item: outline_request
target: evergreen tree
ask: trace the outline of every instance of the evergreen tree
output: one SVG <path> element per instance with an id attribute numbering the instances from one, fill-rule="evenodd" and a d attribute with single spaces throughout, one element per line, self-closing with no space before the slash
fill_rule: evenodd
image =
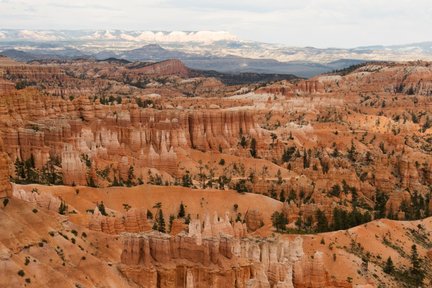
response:
<path id="1" fill-rule="evenodd" d="M 270 197 L 274 199 L 278 198 L 277 197 L 276 191 L 273 185 L 272 185 L 269 192 L 270 192 Z"/>
<path id="2" fill-rule="evenodd" d="M 334 184 L 336 185 L 333 185 L 331 190 L 330 190 L 329 194 L 333 196 L 338 197 L 340 196 L 341 190 L 340 186 L 338 184 Z"/>
<path id="3" fill-rule="evenodd" d="M 188 214 L 187 215 L 185 218 L 185 224 L 187 224 L 187 226 L 190 222 L 191 216 L 192 215 Z"/>
<path id="4" fill-rule="evenodd" d="M 248 189 L 246 185 L 246 181 L 245 179 L 241 179 L 236 183 L 234 188 L 237 192 L 242 193 L 248 192 Z"/>
<path id="5" fill-rule="evenodd" d="M 257 152 L 256 143 L 257 145 L 255 138 L 252 138 L 250 144 L 250 153 L 253 158 L 257 158 Z"/>
<path id="6" fill-rule="evenodd" d="M 133 180 L 135 178 L 134 171 L 134 167 L 132 166 L 130 166 L 128 170 L 128 173 L 127 178 L 128 176 L 126 183 L 127 186 L 130 187 L 133 185 L 134 185 Z"/>
<path id="7" fill-rule="evenodd" d="M 288 224 L 288 221 L 284 213 L 280 213 L 277 211 L 276 211 L 272 214 L 271 218 L 273 226 L 274 227 L 275 227 L 278 232 L 283 231 L 286 229 L 286 224 Z"/>
<path id="8" fill-rule="evenodd" d="M 285 148 L 283 153 L 282 156 L 282 160 L 285 164 L 285 162 L 289 162 L 292 158 L 292 157 L 296 151 L 296 147 L 287 147 L 289 148 Z"/>
<path id="9" fill-rule="evenodd" d="M 304 223 L 304 225 L 309 231 L 311 227 L 313 222 L 313 218 L 312 216 L 308 216 L 307 218 L 306 216 L 306 219 Z"/>
<path id="10" fill-rule="evenodd" d="M 25 168 L 24 166 L 24 162 L 19 160 L 18 156 L 15 161 L 15 173 L 18 178 L 18 179 L 22 179 L 26 178 Z"/>
<path id="11" fill-rule="evenodd" d="M 189 171 L 187 170 L 185 174 L 183 175 L 182 180 L 182 186 L 185 187 L 192 187 L 193 185 L 192 178 Z"/>
<path id="12" fill-rule="evenodd" d="M 317 232 L 325 232 L 329 230 L 328 220 L 327 219 L 324 212 L 319 209 L 316 211 L 317 225 Z"/>
<path id="13" fill-rule="evenodd" d="M 242 148 L 246 148 L 247 144 L 247 140 L 246 140 L 245 136 L 241 136 L 240 142 L 240 146 L 242 146 Z"/>
<path id="14" fill-rule="evenodd" d="M 276 178 L 277 176 L 277 183 L 278 185 L 282 185 L 283 184 L 283 180 L 280 169 L 277 171 Z"/>
<path id="15" fill-rule="evenodd" d="M 156 221 L 153 223 L 152 230 L 156 230 L 157 231 L 158 230 L 158 226 Z"/>
<path id="16" fill-rule="evenodd" d="M 386 215 L 386 203 L 389 197 L 382 192 L 378 190 L 377 190 L 375 194 L 375 208 L 374 206 L 375 212 L 375 218 L 384 218 Z"/>
<path id="17" fill-rule="evenodd" d="M 95 182 L 93 177 L 91 176 L 89 176 L 87 180 L 87 185 L 90 187 L 97 187 L 96 183 Z"/>
<path id="18" fill-rule="evenodd" d="M 285 191 L 282 189 L 279 195 L 279 199 L 282 203 L 286 201 L 285 195 Z"/>
<path id="19" fill-rule="evenodd" d="M 100 202 L 102 203 L 98 203 L 97 206 L 101 214 L 105 216 L 109 216 L 108 215 L 106 212 L 105 207 L 103 201 Z"/>
<path id="20" fill-rule="evenodd" d="M 305 169 L 309 168 L 310 164 L 310 155 L 308 158 L 308 154 L 306 150 L 307 149 L 304 149 L 303 154 L 303 165 L 304 169 Z"/>
<path id="21" fill-rule="evenodd" d="M 163 215 L 162 209 L 159 209 L 159 211 L 157 221 L 158 225 L 157 223 L 157 230 L 160 232 L 164 233 L 166 232 L 164 216 Z"/>
<path id="22" fill-rule="evenodd" d="M 401 202 L 400 206 L 400 210 L 404 212 L 405 212 L 405 220 L 413 220 L 414 218 L 413 213 L 414 215 L 413 208 L 410 203 L 406 200 L 405 199 Z"/>
<path id="23" fill-rule="evenodd" d="M 185 213 L 185 207 L 183 203 L 181 202 L 179 209 L 179 211 L 177 217 L 178 218 L 184 218 L 186 214 Z"/>
<path id="24" fill-rule="evenodd" d="M 61 201 L 58 211 L 59 214 L 64 215 L 65 215 L 68 209 L 68 205 L 63 201 Z"/>
<path id="25" fill-rule="evenodd" d="M 389 256 L 387 260 L 384 268 L 383 271 L 388 274 L 392 274 L 394 271 L 394 265 L 392 260 Z"/>
<path id="26" fill-rule="evenodd" d="M 351 141 L 351 146 L 349 150 L 348 149 L 348 153 L 347 155 L 348 159 L 352 161 L 353 163 L 356 159 L 356 154 L 357 156 L 356 148 L 353 141 Z"/>
<path id="27" fill-rule="evenodd" d="M 414 243 L 411 248 L 411 264 L 412 266 L 410 270 L 410 274 L 413 280 L 417 287 L 421 286 L 424 278 L 424 272 L 421 267 L 421 260 L 419 257 L 417 250 L 417 247 Z"/>
<path id="28" fill-rule="evenodd" d="M 113 181 L 112 186 L 116 187 L 117 186 L 122 186 L 118 180 L 116 176 L 115 175 Z"/>
<path id="29" fill-rule="evenodd" d="M 59 185 L 63 184 L 63 177 L 62 173 L 58 172 L 56 167 L 57 167 L 61 166 L 61 162 L 60 157 L 50 156 L 47 162 L 42 168 L 41 182 L 45 184 L 50 184 Z"/>
<path id="30" fill-rule="evenodd" d="M 147 219 L 151 219 L 149 220 L 153 219 L 153 213 L 149 210 L 147 210 L 147 214 L 146 215 Z"/>
<path id="31" fill-rule="evenodd" d="M 297 199 L 297 196 L 294 190 L 292 189 L 291 188 L 288 198 L 288 202 L 294 201 L 294 203 Z"/>
<path id="32" fill-rule="evenodd" d="M 295 224 L 297 228 L 297 229 L 301 229 L 302 225 L 302 220 L 301 216 L 299 216 L 295 223 Z"/>

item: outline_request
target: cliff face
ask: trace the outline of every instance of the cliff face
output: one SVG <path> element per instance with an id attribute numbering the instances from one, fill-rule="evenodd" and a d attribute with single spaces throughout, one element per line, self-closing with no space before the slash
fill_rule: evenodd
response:
<path id="1" fill-rule="evenodd" d="M 262 240 L 248 238 L 238 239 L 228 237 L 208 238 L 203 239 L 201 243 L 196 243 L 196 238 L 183 235 L 172 237 L 160 234 L 125 234 L 119 270 L 127 277 L 142 287 L 283 287 L 323 287 L 331 285 L 326 276 L 323 263 L 319 257 L 311 263 L 307 262 L 303 255 L 302 241 L 299 237 L 291 241 L 285 240 Z M 314 274 L 308 282 L 301 282 L 305 286 L 300 286 L 294 283 L 293 275 L 297 275 L 296 281 L 300 284 L 300 276 L 310 272 L 303 267 L 312 267 Z"/>
<path id="2" fill-rule="evenodd" d="M 9 197 L 11 196 L 12 192 L 12 188 L 10 183 L 9 174 L 10 176 L 9 166 L 10 168 L 9 161 L 7 155 L 4 151 L 4 147 L 3 142 L 0 138 L 0 198 Z"/>
<path id="3" fill-rule="evenodd" d="M 89 221 L 89 229 L 92 230 L 102 232 L 109 234 L 117 234 L 125 232 L 131 232 L 135 233 L 149 231 L 151 230 L 151 225 L 148 223 L 146 215 L 146 210 L 142 209 L 131 209 L 118 217 L 111 217 L 103 216 L 97 206 L 94 210 L 94 212 Z"/>
<path id="4" fill-rule="evenodd" d="M 131 70 L 132 70 L 136 73 L 142 73 L 153 77 L 166 76 L 170 76 L 174 75 L 182 77 L 187 77 L 191 74 L 189 69 L 179 60 L 173 59 L 146 65 L 142 67 L 136 66 L 130 66 Z"/>
<path id="5" fill-rule="evenodd" d="M 84 157 L 95 163 L 112 163 L 111 177 L 126 179 L 128 168 L 133 165 L 137 177 L 143 177 L 143 168 L 154 168 L 175 175 L 177 171 L 177 149 L 219 150 L 236 146 L 241 132 L 259 136 L 260 130 L 254 119 L 253 114 L 245 110 L 232 111 L 222 110 L 193 111 L 189 110 L 167 110 L 141 109 L 134 102 L 113 106 L 102 105 L 97 101 L 93 103 L 85 97 L 70 101 L 38 95 L 36 91 L 27 90 L 12 97 L 3 98 L 1 110 L 5 112 L 2 117 L 3 132 L 6 151 L 11 159 L 28 159 L 33 155 L 37 167 L 41 167 L 53 156 L 60 158 L 65 184 L 86 185 L 88 177 Z M 91 169 L 104 169 L 105 167 L 96 166 Z"/>
<path id="6" fill-rule="evenodd" d="M 52 206 L 47 206 L 48 190 L 58 191 L 66 187 L 56 186 L 46 187 L 38 185 L 39 191 L 28 194 L 22 191 L 16 191 L 16 197 L 12 198 L 8 206 L 0 208 L 0 224 L 5 233 L 0 234 L 0 256 L 2 263 L 0 287 L 24 287 L 28 277 L 34 287 L 86 285 L 90 288 L 97 285 L 123 287 L 251 287 L 281 288 L 355 287 L 372 288 L 381 285 L 398 287 L 407 284 L 383 272 L 386 260 L 390 255 L 399 269 L 409 269 L 410 253 L 395 257 L 394 246 L 409 252 L 413 244 L 417 244 L 420 259 L 427 262 L 431 256 L 427 234 L 432 226 L 432 218 L 415 221 L 396 221 L 381 219 L 351 229 L 312 235 L 281 235 L 277 238 L 250 236 L 237 237 L 219 233 L 227 224 L 224 219 L 216 220 L 220 225 L 211 236 L 198 236 L 191 221 L 188 233 L 182 232 L 174 236 L 158 233 L 123 233 L 119 235 L 110 235 L 87 229 L 78 223 L 86 216 L 80 211 L 89 201 L 61 192 L 65 199 L 75 201 L 78 212 L 61 215 Z M 364 265 L 364 257 L 369 257 L 369 267 Z M 430 272 L 426 271 L 426 284 L 431 278 Z M 20 269 L 24 271 L 25 278 L 16 274 Z M 126 214 L 138 216 L 131 208 Z M 425 246 L 418 244 L 419 239 L 423 239 Z M 127 198 L 128 190 L 122 195 Z"/>

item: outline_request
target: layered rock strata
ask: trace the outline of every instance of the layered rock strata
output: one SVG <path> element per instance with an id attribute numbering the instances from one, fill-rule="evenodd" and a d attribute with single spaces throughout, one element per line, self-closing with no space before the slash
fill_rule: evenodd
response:
<path id="1" fill-rule="evenodd" d="M 118 267 L 121 273 L 141 287 L 258 287 L 294 287 L 293 280 L 293 275 L 301 273 L 294 271 L 295 263 L 303 261 L 302 239 L 298 237 L 292 241 L 284 240 L 269 240 L 246 238 L 238 239 L 226 236 L 207 238 L 203 238 L 202 243 L 197 244 L 194 238 L 181 234 L 173 237 L 163 234 L 154 233 L 150 234 L 124 234 L 123 251 L 121 257 L 121 263 Z M 321 261 L 311 264 L 317 272 L 310 287 L 323 287 L 318 285 L 329 283 L 323 274 L 318 271 L 325 271 Z"/>
<path id="2" fill-rule="evenodd" d="M 82 97 L 73 101 L 69 101 L 48 97 L 35 97 L 31 100 L 23 94 L 3 102 L 3 109 L 6 113 L 2 116 L 1 121 L 4 125 L 3 133 L 6 151 L 11 159 L 19 159 L 26 160 L 33 156 L 37 168 L 41 168 L 53 155 L 60 158 L 65 184 L 87 185 L 88 173 L 83 156 L 93 161 L 100 170 L 106 167 L 98 167 L 97 163 L 112 163 L 117 174 L 110 174 L 111 182 L 113 177 L 127 179 L 128 168 L 133 165 L 138 177 L 143 177 L 145 167 L 154 168 L 172 174 L 177 173 L 177 150 L 183 148 L 193 148 L 203 150 L 214 150 L 230 148 L 237 145 L 240 132 L 258 136 L 261 132 L 254 120 L 253 114 L 245 110 L 232 111 L 226 110 L 192 111 L 188 110 L 184 111 L 143 109 L 132 103 L 114 106 L 106 106 Z M 15 123 L 22 123 L 19 127 Z"/>

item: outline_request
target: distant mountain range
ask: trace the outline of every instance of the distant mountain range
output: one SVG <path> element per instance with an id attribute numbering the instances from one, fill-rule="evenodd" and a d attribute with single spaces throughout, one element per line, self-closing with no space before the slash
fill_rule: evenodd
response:
<path id="1" fill-rule="evenodd" d="M 347 67 L 351 65 L 369 61 L 389 61 L 432 60 L 432 42 L 392 46 L 372 46 L 347 49 L 336 48 L 290 47 L 286 45 L 264 43 L 240 40 L 230 33 L 205 31 L 189 32 L 178 31 L 168 32 L 140 31 L 106 30 L 53 30 L 45 31 L 0 29 L 0 54 L 22 61 L 45 59 L 60 59 L 83 58 L 100 59 L 115 58 L 131 61 L 160 61 L 173 58 L 182 60 L 189 68 L 204 70 L 212 70 L 225 73 L 265 73 L 294 74 L 301 77 L 309 77 L 326 72 Z"/>

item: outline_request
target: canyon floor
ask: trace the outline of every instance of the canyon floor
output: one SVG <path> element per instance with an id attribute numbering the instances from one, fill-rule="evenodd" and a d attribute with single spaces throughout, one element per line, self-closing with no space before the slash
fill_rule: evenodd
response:
<path id="1" fill-rule="evenodd" d="M 0 56 L 0 287 L 236 287 L 240 288 L 329 287 L 430 287 L 432 279 L 432 199 L 432 64 L 428 62 L 379 62 L 367 63 L 311 78 L 264 82 L 256 75 L 241 85 L 229 85 L 207 73 L 190 70 L 178 59 L 152 63 L 131 62 L 114 59 L 105 60 L 35 61 L 24 63 Z"/>

